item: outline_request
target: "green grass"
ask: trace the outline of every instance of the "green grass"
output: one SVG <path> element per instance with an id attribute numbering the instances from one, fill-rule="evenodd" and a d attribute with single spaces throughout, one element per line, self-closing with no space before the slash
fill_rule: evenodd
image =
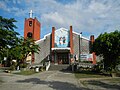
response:
<path id="1" fill-rule="evenodd" d="M 28 71 L 21 71 L 14 74 L 23 75 L 31 75 L 36 73 L 37 72 L 30 70 L 26 70 Z"/>
<path id="2" fill-rule="evenodd" d="M 120 78 L 110 78 L 112 79 L 108 79 L 96 80 L 84 80 L 79 82 L 83 83 L 81 84 L 88 88 L 91 89 L 89 88 L 91 84 L 92 85 L 95 87 L 98 86 L 108 88 L 112 88 L 118 90 L 118 88 L 120 88 L 119 82 L 120 84 Z M 95 90 L 96 90 L 96 89 L 95 88 Z"/>
<path id="3" fill-rule="evenodd" d="M 105 79 L 105 81 L 108 81 L 110 83 L 120 83 L 120 78 L 113 78 L 111 79 Z"/>
<path id="4" fill-rule="evenodd" d="M 87 71 L 83 72 L 78 72 L 74 73 L 76 78 L 79 78 L 77 79 L 82 78 L 100 78 L 107 77 L 109 76 L 101 75 L 101 74 L 88 71 L 86 72 Z"/>

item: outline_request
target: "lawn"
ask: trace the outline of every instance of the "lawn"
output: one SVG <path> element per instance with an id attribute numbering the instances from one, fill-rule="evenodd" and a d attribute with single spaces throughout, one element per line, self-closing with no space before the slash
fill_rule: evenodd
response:
<path id="1" fill-rule="evenodd" d="M 109 79 L 95 80 L 88 80 L 80 81 L 82 85 L 88 89 L 92 90 L 90 89 L 95 90 L 100 90 L 98 89 L 103 90 L 101 89 L 110 90 L 108 89 L 113 90 L 120 90 L 120 78 L 109 78 Z"/>
<path id="2" fill-rule="evenodd" d="M 25 70 L 27 71 L 22 71 L 14 73 L 14 74 L 23 75 L 31 75 L 37 73 L 35 71 L 31 70 Z"/>
<path id="3" fill-rule="evenodd" d="M 83 72 L 78 72 L 74 73 L 76 78 L 80 80 L 79 81 L 83 86 L 84 87 L 89 90 L 103 90 L 101 89 L 110 90 L 108 89 L 113 90 L 119 90 L 120 88 L 120 77 L 113 78 L 108 75 L 98 73 L 87 71 L 81 71 Z"/>
<path id="4" fill-rule="evenodd" d="M 82 72 L 78 72 L 74 73 L 76 78 L 80 79 L 81 78 L 99 78 L 110 77 L 108 76 L 102 75 L 102 74 L 88 71 L 84 71 Z"/>
<path id="5" fill-rule="evenodd" d="M 110 79 L 106 79 L 104 80 L 110 83 L 120 83 L 120 78 L 112 78 Z"/>

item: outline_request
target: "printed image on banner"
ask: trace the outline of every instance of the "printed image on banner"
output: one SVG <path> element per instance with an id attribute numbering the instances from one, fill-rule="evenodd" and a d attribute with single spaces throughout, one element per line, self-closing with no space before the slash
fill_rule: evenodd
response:
<path id="1" fill-rule="evenodd" d="M 55 47 L 62 48 L 70 47 L 69 46 L 69 32 L 66 30 L 62 29 L 60 30 L 56 30 L 55 33 Z"/>
<path id="2" fill-rule="evenodd" d="M 93 54 L 80 54 L 80 59 L 83 61 L 93 61 Z"/>

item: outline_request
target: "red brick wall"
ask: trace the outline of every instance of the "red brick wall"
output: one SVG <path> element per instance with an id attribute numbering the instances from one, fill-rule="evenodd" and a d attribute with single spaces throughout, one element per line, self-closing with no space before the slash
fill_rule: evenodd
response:
<path id="1" fill-rule="evenodd" d="M 54 48 L 55 36 L 55 27 L 52 27 L 52 48 Z M 54 52 L 52 52 L 52 63 L 54 63 Z"/>
<path id="2" fill-rule="evenodd" d="M 27 33 L 30 32 L 34 35 L 33 36 L 32 38 L 35 40 L 39 40 L 40 38 L 40 26 L 41 28 L 40 23 L 35 17 L 35 19 L 29 18 L 30 19 L 25 19 L 24 26 L 24 36 L 25 40 L 27 37 Z M 32 21 L 32 26 L 29 26 L 29 21 Z"/>
<path id="3" fill-rule="evenodd" d="M 31 32 L 32 34 L 32 38 L 35 40 L 39 40 L 40 38 L 40 31 L 41 25 L 39 21 L 35 18 L 34 19 L 32 18 L 28 18 L 30 19 L 25 19 L 24 26 L 24 37 L 26 40 L 28 32 Z M 32 59 L 32 61 L 30 62 L 34 63 L 34 53 L 32 53 L 32 57 L 31 55 Z M 29 21 L 32 21 L 32 25 L 30 27 L 29 25 Z"/>
<path id="4" fill-rule="evenodd" d="M 55 36 L 55 27 L 52 27 L 52 48 L 54 48 Z"/>
<path id="5" fill-rule="evenodd" d="M 26 40 L 27 36 L 28 31 L 29 32 L 33 33 L 33 24 L 30 28 L 29 23 L 29 21 L 32 21 L 33 23 L 33 19 L 31 18 L 27 19 L 25 19 L 24 26 L 24 37 Z"/>
<path id="6" fill-rule="evenodd" d="M 96 64 L 96 57 L 95 52 L 92 52 L 93 56 L 93 64 Z M 90 41 L 92 45 L 93 45 L 93 44 L 95 40 L 94 39 L 94 35 L 91 35 L 90 37 Z"/>
<path id="7" fill-rule="evenodd" d="M 41 32 L 40 28 L 41 26 L 39 25 L 41 25 L 39 21 L 35 18 L 34 20 L 33 33 L 33 37 L 35 40 L 39 40 L 40 38 L 40 30 Z"/>

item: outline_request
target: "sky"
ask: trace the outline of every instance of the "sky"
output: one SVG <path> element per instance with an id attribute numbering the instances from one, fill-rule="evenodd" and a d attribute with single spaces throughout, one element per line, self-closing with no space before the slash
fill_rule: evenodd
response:
<path id="1" fill-rule="evenodd" d="M 51 33 L 53 25 L 56 29 L 62 28 L 60 27 L 68 29 L 72 24 L 73 28 L 73 32 L 74 31 L 78 33 L 82 32 L 82 36 L 89 38 L 91 34 L 92 35 L 95 35 L 96 38 L 99 34 L 106 32 L 111 32 L 116 30 L 120 30 L 120 0 L 0 0 L 0 16 L 2 16 L 6 18 L 16 18 L 14 19 L 18 21 L 15 24 L 18 28 L 15 30 L 20 33 L 21 36 L 23 36 L 24 32 L 24 22 L 25 18 L 29 18 L 29 13 L 31 9 L 33 12 L 33 17 L 36 17 L 39 21 L 41 24 L 41 38 L 43 38 L 45 34 Z"/>

